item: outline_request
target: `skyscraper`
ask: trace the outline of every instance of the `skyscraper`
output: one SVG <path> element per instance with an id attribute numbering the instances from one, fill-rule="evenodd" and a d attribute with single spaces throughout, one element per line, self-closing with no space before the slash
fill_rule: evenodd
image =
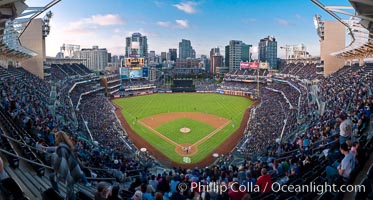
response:
<path id="1" fill-rule="evenodd" d="M 217 67 L 223 67 L 223 58 L 220 54 L 220 49 L 218 48 L 212 48 L 210 51 L 210 66 L 209 73 L 212 74 L 216 74 L 216 71 Z"/>
<path id="2" fill-rule="evenodd" d="M 181 43 L 180 41 L 179 44 L 179 59 L 194 58 L 195 58 L 195 54 L 196 54 L 194 49 L 193 49 L 191 45 L 191 41 L 189 40 L 182 39 Z"/>
<path id="3" fill-rule="evenodd" d="M 252 45 L 248 45 L 239 40 L 231 40 L 227 46 L 225 48 L 225 54 L 226 56 L 225 65 L 229 68 L 229 72 L 230 71 L 241 68 L 240 67 L 240 62 L 243 61 L 249 61 L 251 60 L 250 55 L 250 49 Z"/>
<path id="4" fill-rule="evenodd" d="M 74 52 L 74 58 L 83 59 L 83 64 L 87 66 L 90 70 L 97 71 L 101 71 L 105 69 L 108 65 L 108 53 L 105 47 L 101 49 L 97 47 L 99 46 L 93 46 L 92 49 L 82 49 L 79 51 Z"/>
<path id="5" fill-rule="evenodd" d="M 148 54 L 148 49 L 147 38 L 146 36 L 142 36 L 141 33 L 133 33 L 131 37 L 126 37 L 126 48 L 125 57 L 143 57 L 147 58 Z"/>
<path id="6" fill-rule="evenodd" d="M 150 51 L 148 55 L 148 60 L 149 64 L 150 62 L 154 62 L 155 60 L 155 51 Z"/>
<path id="7" fill-rule="evenodd" d="M 277 43 L 276 39 L 272 36 L 268 36 L 265 38 L 260 40 L 258 49 L 259 51 L 259 61 L 264 62 L 268 62 L 271 69 L 277 69 Z"/>
<path id="8" fill-rule="evenodd" d="M 229 68 L 229 48 L 230 50 L 229 45 L 226 45 L 225 48 L 225 60 L 224 64 L 225 62 L 225 67 Z"/>
<path id="9" fill-rule="evenodd" d="M 250 61 L 251 61 L 250 48 L 253 46 L 251 45 L 247 45 L 249 44 L 242 43 L 241 54 L 241 59 L 243 62 Z"/>
<path id="10" fill-rule="evenodd" d="M 165 52 L 161 52 L 161 62 L 163 62 L 167 60 L 167 53 Z"/>
<path id="11" fill-rule="evenodd" d="M 176 61 L 177 57 L 177 49 L 169 49 L 170 56 L 170 60 L 172 61 Z"/>

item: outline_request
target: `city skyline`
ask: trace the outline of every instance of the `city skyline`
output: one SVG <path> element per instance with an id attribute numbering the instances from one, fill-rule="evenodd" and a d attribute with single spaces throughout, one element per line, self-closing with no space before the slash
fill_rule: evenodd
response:
<path id="1" fill-rule="evenodd" d="M 82 1 L 63 0 L 51 8 L 54 15 L 51 20 L 51 31 L 46 40 L 46 50 L 47 56 L 56 56 L 62 43 L 79 45 L 83 48 L 89 48 L 95 45 L 105 48 L 113 55 L 125 55 L 125 39 L 135 32 L 139 32 L 148 38 L 148 51 L 155 51 L 157 56 L 171 48 L 178 48 L 179 42 L 183 39 L 190 40 L 198 58 L 202 55 L 209 55 L 210 49 L 218 46 L 224 55 L 224 46 L 228 45 L 230 40 L 240 40 L 257 48 L 260 39 L 269 36 L 274 36 L 278 42 L 278 57 L 284 57 L 285 51 L 280 49 L 281 46 L 305 43 L 308 52 L 313 56 L 319 56 L 319 42 L 313 22 L 313 16 L 318 13 L 326 20 L 334 20 L 327 14 L 309 0 L 301 1 L 288 0 L 280 1 L 271 0 L 263 2 L 253 1 L 215 1 L 210 0 L 192 1 L 159 1 L 155 0 L 133 1 L 110 0 L 103 2 L 98 0 Z M 30 6 L 40 6 L 45 5 L 50 1 L 44 0 L 27 0 L 26 4 Z M 347 0 L 342 1 L 334 0 L 324 0 L 325 5 L 349 5 Z M 257 59 L 257 54 L 252 56 Z"/>

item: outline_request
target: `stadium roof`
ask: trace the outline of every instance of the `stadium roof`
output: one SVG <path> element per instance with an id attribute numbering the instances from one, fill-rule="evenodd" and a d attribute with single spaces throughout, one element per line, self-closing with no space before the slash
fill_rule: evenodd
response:
<path id="1" fill-rule="evenodd" d="M 373 17 L 373 1 L 369 0 L 349 0 L 351 6 L 326 6 L 321 3 L 317 0 L 310 0 L 324 10 L 333 17 L 344 25 L 348 29 L 351 40 L 350 44 L 345 47 L 345 48 L 331 54 L 332 55 L 351 59 L 358 58 L 364 58 L 373 57 Z M 349 20 L 345 20 L 339 17 L 340 14 L 349 16 L 351 18 Z M 352 12 L 348 12 L 347 10 L 352 10 Z"/>
<path id="2" fill-rule="evenodd" d="M 369 0 L 349 0 L 349 1 L 358 14 L 358 17 L 361 18 L 361 22 L 360 20 L 361 25 L 365 28 L 371 33 L 373 33 L 373 1 Z"/>
<path id="3" fill-rule="evenodd" d="M 0 5 L 0 55 L 7 57 L 16 58 L 26 58 L 38 55 L 36 53 L 30 50 L 23 47 L 20 43 L 19 38 L 32 20 L 40 14 L 54 5 L 61 0 L 54 0 L 46 6 L 42 7 L 29 7 L 25 4 L 24 0 L 1 0 Z"/>

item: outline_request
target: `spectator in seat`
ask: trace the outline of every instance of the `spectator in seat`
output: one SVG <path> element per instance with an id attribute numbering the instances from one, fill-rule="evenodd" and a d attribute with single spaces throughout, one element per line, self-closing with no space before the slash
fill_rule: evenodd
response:
<path id="1" fill-rule="evenodd" d="M 108 193 L 110 192 L 108 183 L 101 181 L 103 182 L 99 182 L 97 186 L 97 190 L 94 195 L 94 199 L 97 200 L 106 200 L 108 197 Z"/>
<path id="2" fill-rule="evenodd" d="M 185 200 L 185 197 L 183 195 L 183 191 L 182 191 L 179 189 L 183 187 L 179 185 L 183 183 L 179 183 L 176 188 L 176 192 L 172 193 L 171 197 L 169 198 L 172 200 Z"/>
<path id="3" fill-rule="evenodd" d="M 130 199 L 133 200 L 142 200 L 143 193 L 140 191 L 136 191 L 132 198 Z"/>
<path id="4" fill-rule="evenodd" d="M 231 188 L 228 193 L 228 194 L 231 200 L 240 200 L 245 196 L 246 192 L 239 189 L 240 184 L 239 182 L 236 182 L 232 183 L 232 184 Z"/>
<path id="5" fill-rule="evenodd" d="M 331 166 L 327 166 L 326 170 L 326 174 L 329 182 L 330 182 L 334 181 L 334 177 L 339 176 L 343 179 L 344 182 L 347 182 L 350 178 L 351 171 L 354 169 L 355 165 L 355 157 L 353 153 L 349 151 L 349 149 L 347 143 L 343 143 L 340 147 L 340 151 L 344 156 L 344 157 L 339 165 L 336 168 L 332 167 L 337 165 L 337 162 Z"/>
<path id="6" fill-rule="evenodd" d="M 116 185 L 112 187 L 111 191 L 110 191 L 108 196 L 106 200 L 120 200 L 121 198 L 119 196 L 119 191 L 120 187 L 117 185 Z"/>
<path id="7" fill-rule="evenodd" d="M 260 192 L 263 193 L 269 192 L 271 190 L 272 184 L 271 175 L 267 173 L 267 172 L 266 168 L 262 168 L 261 171 L 261 176 L 259 176 L 256 182 L 256 185 L 258 185 L 260 189 Z"/>
<path id="8" fill-rule="evenodd" d="M 337 119 L 340 123 L 339 130 L 340 128 L 339 141 L 341 145 L 351 138 L 352 134 L 352 129 L 353 125 L 351 120 L 346 117 L 348 116 L 344 113 L 341 113 L 337 118 Z"/>
<path id="9" fill-rule="evenodd" d="M 59 192 L 57 180 L 61 180 L 67 184 L 66 199 L 75 199 L 74 192 L 74 184 L 81 180 L 81 178 L 84 183 L 88 184 L 85 176 L 80 167 L 80 161 L 75 157 L 73 149 L 75 148 L 72 142 L 65 132 L 60 131 L 55 134 L 56 139 L 56 143 L 58 146 L 55 153 L 52 156 L 52 165 L 54 169 L 54 173 L 50 174 L 50 179 L 53 189 Z"/>
<path id="10" fill-rule="evenodd" d="M 4 164 L 2 159 L 1 158 L 0 156 L 0 181 L 1 181 L 9 177 L 7 173 L 4 169 Z"/>
<path id="11" fill-rule="evenodd" d="M 157 192 L 155 196 L 154 200 L 163 200 L 163 196 L 162 193 L 158 192 Z"/>
<path id="12" fill-rule="evenodd" d="M 148 184 L 143 183 L 140 187 L 141 192 L 143 193 L 142 198 L 144 200 L 152 200 L 155 198 L 152 195 L 153 189 L 152 191 L 152 186 L 150 185 L 146 185 Z M 151 187 L 148 187 L 149 186 Z"/>

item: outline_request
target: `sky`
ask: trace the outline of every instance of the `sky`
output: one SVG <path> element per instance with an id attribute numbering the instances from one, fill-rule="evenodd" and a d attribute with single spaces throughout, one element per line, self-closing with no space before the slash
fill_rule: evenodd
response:
<path id="1" fill-rule="evenodd" d="M 191 40 L 191 44 L 196 51 L 197 56 L 204 55 L 209 55 L 211 48 L 219 47 L 222 53 L 230 40 L 240 40 L 247 44 L 258 46 L 259 40 L 267 36 L 274 36 L 278 42 L 278 57 L 285 57 L 285 51 L 279 48 L 286 45 L 305 44 L 308 50 L 312 56 L 319 56 L 319 40 L 313 22 L 313 15 L 318 14 L 327 21 L 332 19 L 328 14 L 309 0 L 201 0 L 197 1 L 163 0 L 62 0 L 50 9 L 54 13 L 50 22 L 51 31 L 46 40 L 46 48 L 47 56 L 55 56 L 59 51 L 63 43 L 79 45 L 83 48 L 90 48 L 96 44 L 101 48 L 107 48 L 112 55 L 123 55 L 125 51 L 125 38 L 135 32 L 139 32 L 148 37 L 148 51 L 154 50 L 157 55 L 171 48 L 178 48 L 178 43 L 183 39 Z M 26 4 L 31 7 L 44 6 L 52 0 L 26 0 Z M 327 5 L 350 5 L 347 0 L 318 0 Z M 45 16 L 44 12 L 40 17 Z"/>

